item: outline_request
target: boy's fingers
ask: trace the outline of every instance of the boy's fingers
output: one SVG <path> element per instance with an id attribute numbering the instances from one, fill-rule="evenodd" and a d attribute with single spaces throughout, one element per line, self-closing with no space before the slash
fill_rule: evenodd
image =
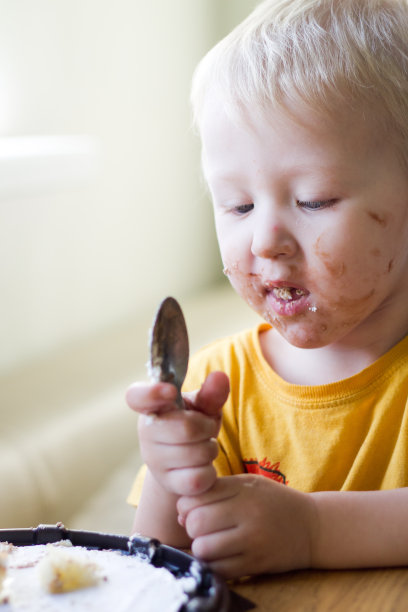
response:
<path id="1" fill-rule="evenodd" d="M 207 440 L 216 437 L 218 433 L 218 425 L 215 420 L 206 416 L 198 411 L 188 410 L 185 411 L 172 408 L 166 412 L 158 413 L 143 413 L 139 419 L 139 432 L 141 432 L 140 428 L 143 428 L 143 436 L 147 435 L 150 440 L 160 444 L 177 445 L 189 444 Z"/>
<path id="2" fill-rule="evenodd" d="M 175 445 L 156 444 L 143 450 L 143 458 L 149 465 L 157 470 L 163 470 L 164 465 L 166 471 L 177 470 L 188 468 L 204 468 L 210 465 L 216 457 L 218 453 L 218 446 L 215 440 L 208 440 L 201 443 L 189 444 L 174 446 Z"/>
<path id="3" fill-rule="evenodd" d="M 174 409 L 174 403 L 177 397 L 177 390 L 174 385 L 167 383 L 147 384 L 149 383 L 133 383 L 127 390 L 125 397 L 128 405 L 134 411 L 144 414 L 152 414 L 150 413 L 162 414 L 170 410 Z"/>
<path id="4" fill-rule="evenodd" d="M 152 384 L 136 382 L 129 386 L 126 393 L 126 401 L 130 408 L 135 411 L 144 414 L 163 414 L 175 408 L 174 404 L 177 397 L 177 390 L 174 385 L 167 383 L 160 383 Z M 229 391 L 229 378 L 222 372 L 213 372 L 208 375 L 200 390 L 192 393 L 186 393 L 185 396 L 187 402 L 192 408 L 209 416 L 219 416 L 223 405 L 228 397 Z"/>
<path id="5" fill-rule="evenodd" d="M 178 495 L 181 496 L 200 495 L 212 487 L 216 479 L 216 472 L 211 463 L 210 465 L 193 468 L 175 469 L 167 472 L 167 479 L 170 489 Z"/>
<path id="6" fill-rule="evenodd" d="M 218 478 L 217 480 L 212 488 L 201 495 L 197 496 L 181 496 L 177 502 L 177 510 L 180 516 L 185 518 L 188 514 L 190 512 L 198 507 L 223 501 L 236 497 L 239 489 L 239 484 L 235 476 L 224 476 L 226 477 Z"/>

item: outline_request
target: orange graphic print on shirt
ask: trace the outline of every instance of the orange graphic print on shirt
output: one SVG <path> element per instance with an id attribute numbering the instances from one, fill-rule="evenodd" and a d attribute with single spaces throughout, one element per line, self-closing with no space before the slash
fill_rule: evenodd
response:
<path id="1" fill-rule="evenodd" d="M 289 483 L 284 474 L 280 470 L 280 462 L 275 462 L 273 465 L 266 457 L 260 462 L 256 459 L 243 459 L 244 468 L 247 473 L 254 474 L 262 475 L 270 479 L 274 480 L 283 484 L 288 485 Z"/>

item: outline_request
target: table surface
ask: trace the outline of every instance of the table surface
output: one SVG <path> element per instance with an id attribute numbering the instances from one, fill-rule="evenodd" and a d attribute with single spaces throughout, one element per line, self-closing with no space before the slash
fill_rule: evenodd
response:
<path id="1" fill-rule="evenodd" d="M 298 612 L 408 612 L 408 568 L 390 568 L 386 569 L 334 571 L 307 570 L 265 577 L 257 577 L 229 585 L 232 590 L 256 604 L 255 610 L 261 612 Z"/>

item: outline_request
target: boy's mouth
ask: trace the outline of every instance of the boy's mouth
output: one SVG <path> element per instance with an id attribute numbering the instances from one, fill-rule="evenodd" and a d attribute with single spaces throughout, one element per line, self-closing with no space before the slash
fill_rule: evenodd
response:
<path id="1" fill-rule="evenodd" d="M 310 292 L 299 286 L 293 286 L 271 281 L 273 282 L 268 282 L 264 285 L 269 295 L 267 299 L 271 309 L 280 316 L 286 316 L 290 317 L 302 314 L 310 307 L 309 300 Z"/>
<path id="2" fill-rule="evenodd" d="M 290 287 L 284 286 L 286 287 L 274 287 L 272 292 L 276 298 L 284 302 L 288 302 L 300 299 L 301 298 L 308 294 L 305 290 L 298 288 Z"/>

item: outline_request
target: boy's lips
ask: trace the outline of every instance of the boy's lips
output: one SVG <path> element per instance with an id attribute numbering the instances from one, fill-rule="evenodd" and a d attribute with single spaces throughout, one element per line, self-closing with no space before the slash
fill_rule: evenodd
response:
<path id="1" fill-rule="evenodd" d="M 297 284 L 292 284 L 286 281 L 266 281 L 263 284 L 267 294 L 267 300 L 274 311 L 278 314 L 288 316 L 299 314 L 305 310 L 309 305 L 308 298 L 311 292 Z"/>

